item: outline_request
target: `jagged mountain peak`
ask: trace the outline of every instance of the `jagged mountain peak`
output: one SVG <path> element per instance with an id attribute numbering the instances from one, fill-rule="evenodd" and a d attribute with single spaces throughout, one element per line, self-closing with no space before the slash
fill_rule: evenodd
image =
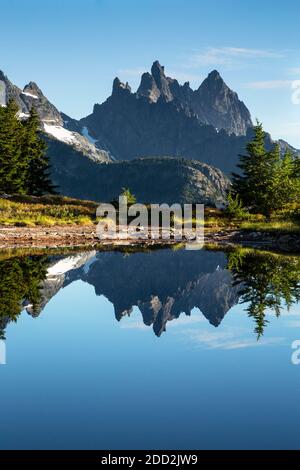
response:
<path id="1" fill-rule="evenodd" d="M 201 84 L 198 89 L 198 90 L 195 91 L 195 95 L 199 94 L 200 93 L 204 93 L 207 95 L 214 95 L 214 98 L 218 92 L 219 93 L 220 93 L 222 89 L 226 89 L 230 93 L 236 95 L 236 93 L 231 90 L 225 82 L 220 74 L 217 70 L 211 71 Z"/>
<path id="2" fill-rule="evenodd" d="M 148 72 L 144 72 L 142 76 L 140 85 L 137 91 L 137 96 L 143 96 L 149 99 L 150 102 L 157 102 L 157 99 L 158 101 L 160 95 L 160 91 L 153 76 L 153 75 Z"/>
<path id="3" fill-rule="evenodd" d="M 165 76 L 165 72 L 164 71 L 165 67 L 161 65 L 159 61 L 157 60 L 153 62 L 151 69 L 151 73 L 154 78 L 158 77 Z"/>
<path id="4" fill-rule="evenodd" d="M 238 98 L 237 94 L 230 90 L 216 70 L 211 72 L 199 89 L 194 91 L 186 81 L 183 86 L 175 79 L 166 75 L 164 66 L 158 60 L 153 63 L 151 70 L 142 74 L 140 84 L 136 93 L 132 93 L 129 85 L 121 82 L 119 78 L 114 79 L 112 96 L 101 104 L 95 104 L 92 114 L 80 120 L 80 125 L 85 126 L 94 138 L 106 144 L 107 148 L 116 159 L 128 160 L 142 156 L 181 156 L 201 160 L 220 168 L 228 173 L 234 170 L 232 162 L 236 162 L 237 155 L 241 150 L 248 131 L 252 126 L 251 116 L 247 108 Z M 232 139 L 230 134 L 234 134 L 244 139 Z M 234 144 L 239 150 L 233 150 Z"/>
<path id="5" fill-rule="evenodd" d="M 175 81 L 178 85 L 177 81 L 165 76 L 165 69 L 158 60 L 153 62 L 151 69 L 151 74 L 148 72 L 143 73 L 140 85 L 137 91 L 137 97 L 143 96 L 148 98 L 150 102 L 157 102 L 159 98 L 160 98 L 168 102 L 173 100 L 174 96 L 170 87 Z"/>
<path id="6" fill-rule="evenodd" d="M 115 94 L 121 91 L 125 91 L 124 90 L 130 93 L 131 93 L 131 88 L 127 81 L 126 83 L 121 82 L 119 78 L 117 77 L 116 77 L 113 82 L 113 88 L 112 93 Z"/>
<path id="7" fill-rule="evenodd" d="M 31 81 L 23 88 L 23 92 L 26 93 L 26 92 L 30 93 L 33 93 L 37 95 L 44 96 L 41 90 L 37 84 L 36 83 L 36 82 Z"/>
<path id="8" fill-rule="evenodd" d="M 6 81 L 7 79 L 7 78 L 3 71 L 0 69 L 0 80 Z"/>
<path id="9" fill-rule="evenodd" d="M 106 162 L 111 160 L 110 154 L 99 145 L 100 149 L 94 145 L 98 139 L 92 139 L 87 130 L 82 127 L 79 123 L 75 126 L 75 120 L 68 118 L 73 123 L 71 124 L 72 130 L 64 121 L 63 115 L 59 111 L 48 99 L 44 94 L 36 82 L 30 81 L 22 90 L 9 81 L 3 71 L 0 75 L 0 105 L 5 107 L 11 98 L 16 102 L 19 108 L 18 116 L 22 120 L 26 120 L 29 116 L 30 112 L 33 106 L 38 114 L 41 121 L 41 129 L 46 133 L 45 137 L 48 143 L 48 153 L 51 154 L 52 148 L 57 150 L 60 154 L 71 153 L 85 157 L 98 163 Z M 69 146 L 72 150 L 67 149 Z"/>
<path id="10" fill-rule="evenodd" d="M 139 97 L 146 97 L 150 102 L 155 103 L 160 99 L 169 102 L 174 102 L 175 106 L 183 108 L 187 114 L 191 116 L 196 115 L 201 123 L 212 126 L 218 130 L 222 129 L 226 130 L 229 134 L 233 133 L 237 135 L 246 135 L 248 128 L 252 127 L 252 122 L 250 113 L 242 101 L 240 101 L 237 94 L 229 88 L 223 79 L 218 70 L 212 70 L 196 91 L 192 90 L 188 81 L 183 85 L 179 84 L 177 79 L 166 76 L 164 68 L 157 59 L 151 67 L 151 75 L 148 71 L 142 75 L 141 82 L 136 94 Z"/>
<path id="11" fill-rule="evenodd" d="M 204 114 L 208 123 L 219 129 L 224 129 L 229 133 L 233 133 L 237 135 L 246 135 L 248 129 L 253 125 L 250 113 L 244 103 L 240 101 L 237 93 L 230 89 L 223 79 L 218 71 L 214 69 L 207 77 L 200 86 L 194 93 L 193 107 L 197 114 Z"/>
<path id="12" fill-rule="evenodd" d="M 218 80 L 222 80 L 223 82 L 223 80 L 220 74 L 217 70 L 213 70 L 213 71 L 209 73 L 207 79 Z"/>
<path id="13" fill-rule="evenodd" d="M 164 66 L 161 65 L 158 60 L 153 63 L 153 64 L 151 68 L 151 73 L 157 87 L 160 93 L 160 97 L 166 101 L 171 101 L 175 98 L 174 97 L 170 88 L 170 83 L 174 82 L 173 81 L 173 80 L 165 75 Z"/>

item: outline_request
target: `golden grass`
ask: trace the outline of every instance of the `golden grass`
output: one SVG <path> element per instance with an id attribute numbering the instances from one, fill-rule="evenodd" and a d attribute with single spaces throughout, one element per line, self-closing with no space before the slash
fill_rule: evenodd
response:
<path id="1" fill-rule="evenodd" d="M 300 217 L 294 214 L 298 212 L 293 207 L 293 211 L 282 211 L 274 215 L 268 220 L 263 214 L 248 214 L 244 220 L 231 217 L 226 214 L 226 212 L 216 209 L 208 209 L 205 213 L 205 228 L 207 232 L 222 230 L 241 230 L 250 231 L 273 232 L 298 233 L 300 232 Z"/>
<path id="2" fill-rule="evenodd" d="M 73 224 L 82 225 L 89 225 L 95 222 L 97 203 L 89 201 L 83 201 L 57 196 L 50 196 L 39 198 L 17 196 L 10 199 L 0 199 L 0 225 L 9 226 L 25 226 L 29 227 L 40 226 L 67 225 Z"/>
<path id="3" fill-rule="evenodd" d="M 5 226 L 22 226 L 27 227 L 60 225 L 64 226 L 69 225 L 89 225 L 97 223 L 96 215 L 97 203 L 92 201 L 87 201 L 60 196 L 45 196 L 41 197 L 25 196 L 14 196 L 7 199 L 0 198 L 0 225 Z M 237 230 L 271 232 L 300 233 L 300 216 L 295 217 L 295 212 L 300 213 L 300 207 L 293 207 L 289 210 L 282 211 L 275 215 L 269 220 L 261 214 L 249 214 L 242 220 L 231 217 L 226 212 L 219 209 L 205 208 L 205 232 L 216 232 L 222 230 Z M 193 219 L 193 225 L 197 221 Z"/>
<path id="4" fill-rule="evenodd" d="M 247 222 L 247 221 L 239 223 L 239 229 L 244 230 L 258 231 L 267 232 L 277 232 L 296 233 L 300 233 L 300 226 L 299 222 L 288 220 L 287 221 L 281 220 L 272 220 L 268 222 Z"/>

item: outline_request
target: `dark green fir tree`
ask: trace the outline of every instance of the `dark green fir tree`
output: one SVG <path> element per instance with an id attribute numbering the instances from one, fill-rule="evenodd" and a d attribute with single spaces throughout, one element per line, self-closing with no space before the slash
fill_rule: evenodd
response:
<path id="1" fill-rule="evenodd" d="M 25 183 L 26 163 L 22 161 L 22 145 L 24 130 L 21 122 L 17 117 L 18 108 L 14 101 L 10 100 L 6 107 L 1 107 L 0 110 L 0 192 L 10 194 L 23 194 L 26 192 Z"/>
<path id="2" fill-rule="evenodd" d="M 27 194 L 38 196 L 49 193 L 55 193 L 55 189 L 51 181 L 49 174 L 49 162 L 46 153 L 46 149 L 47 147 L 45 141 L 41 138 L 40 131 L 40 119 L 34 107 L 31 110 L 29 118 L 24 123 L 24 135 L 22 147 L 22 159 L 25 163 L 27 168 L 26 187 L 27 185 Z"/>

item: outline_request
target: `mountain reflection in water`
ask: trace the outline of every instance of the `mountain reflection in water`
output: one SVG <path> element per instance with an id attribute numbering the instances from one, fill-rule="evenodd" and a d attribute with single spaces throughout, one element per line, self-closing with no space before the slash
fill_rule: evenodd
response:
<path id="1" fill-rule="evenodd" d="M 276 316 L 280 315 L 282 308 L 290 308 L 292 304 L 300 301 L 300 257 L 266 253 L 245 249 L 237 249 L 226 252 L 205 250 L 193 251 L 164 249 L 159 251 L 126 253 L 117 251 L 107 252 L 84 252 L 61 256 L 55 255 L 8 257 L 0 262 L 0 339 L 5 337 L 5 329 L 8 322 L 16 321 L 24 307 L 32 317 L 40 315 L 47 303 L 62 289 L 75 281 L 80 280 L 93 286 L 97 296 L 103 295 L 113 304 L 115 316 L 118 321 L 132 312 L 134 306 L 138 307 L 145 325 L 152 326 L 155 335 L 159 337 L 167 328 L 168 322 L 178 319 L 181 314 L 191 315 L 193 308 L 198 308 L 211 325 L 218 327 L 229 310 L 238 303 L 245 303 L 244 311 L 255 321 L 254 331 L 258 338 L 262 335 L 267 324 L 266 313 L 270 311 Z"/>

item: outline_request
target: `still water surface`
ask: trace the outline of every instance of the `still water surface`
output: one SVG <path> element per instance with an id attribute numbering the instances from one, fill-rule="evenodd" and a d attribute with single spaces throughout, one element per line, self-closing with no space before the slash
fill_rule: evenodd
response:
<path id="1" fill-rule="evenodd" d="M 172 250 L 167 249 L 145 253 L 97 252 L 74 253 L 66 255 L 12 256 L 2 255 L 0 263 L 0 331 L 2 338 L 2 363 L 4 346 L 6 350 L 6 364 L 0 365 L 1 408 L 0 421 L 0 449 L 217 449 L 300 448 L 299 430 L 300 414 L 300 366 L 292 363 L 292 343 L 300 337 L 300 258 L 242 250 L 229 252 Z"/>

